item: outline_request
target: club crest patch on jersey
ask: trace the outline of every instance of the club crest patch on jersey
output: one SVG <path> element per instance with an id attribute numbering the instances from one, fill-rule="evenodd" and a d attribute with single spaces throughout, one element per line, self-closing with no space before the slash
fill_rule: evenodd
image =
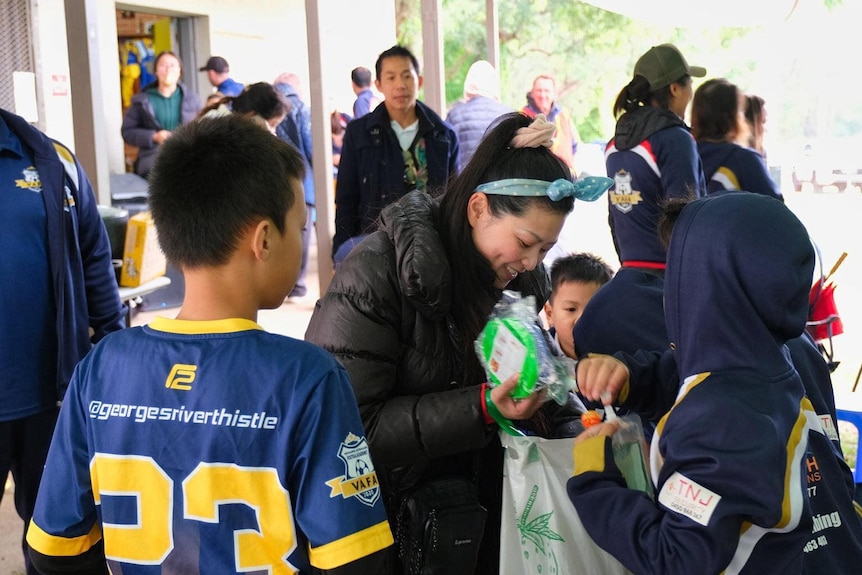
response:
<path id="1" fill-rule="evenodd" d="M 30 166 L 22 171 L 23 179 L 15 179 L 15 185 L 20 188 L 29 190 L 35 193 L 40 193 L 42 190 L 42 184 L 40 176 L 38 172 L 34 166 Z"/>
<path id="2" fill-rule="evenodd" d="M 377 477 L 370 455 L 369 447 L 365 438 L 349 433 L 341 444 L 337 453 L 338 458 L 342 460 L 345 466 L 345 474 L 325 482 L 331 489 L 330 498 L 335 497 L 340 494 L 343 498 L 354 497 L 363 504 L 373 507 L 381 494 Z"/>
<path id="3" fill-rule="evenodd" d="M 611 204 L 618 210 L 623 213 L 627 213 L 631 211 L 634 206 L 642 201 L 641 192 L 633 190 L 631 184 L 631 174 L 623 170 L 619 170 L 614 176 L 614 189 L 609 191 L 609 196 Z"/>

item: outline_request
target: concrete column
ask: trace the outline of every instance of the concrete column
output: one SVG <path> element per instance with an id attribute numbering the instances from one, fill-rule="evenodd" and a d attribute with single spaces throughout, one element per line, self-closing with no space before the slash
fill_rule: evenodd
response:
<path id="1" fill-rule="evenodd" d="M 443 52 L 442 0 L 421 0 L 421 6 L 423 49 L 424 102 L 428 105 L 442 117 L 446 117 L 445 74 Z"/>
<path id="2" fill-rule="evenodd" d="M 96 191 L 99 203 L 111 205 L 109 173 L 121 173 L 125 171 L 121 133 L 121 101 L 119 77 L 116 20 L 114 3 L 95 0 L 66 0 L 65 8 L 75 143 L 75 151 Z"/>

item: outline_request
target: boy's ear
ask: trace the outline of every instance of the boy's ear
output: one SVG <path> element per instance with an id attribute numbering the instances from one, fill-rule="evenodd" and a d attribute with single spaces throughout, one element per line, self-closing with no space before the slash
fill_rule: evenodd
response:
<path id="1" fill-rule="evenodd" d="M 552 307 L 549 299 L 544 305 L 544 311 L 549 327 L 553 327 L 552 313 Z"/>
<path id="2" fill-rule="evenodd" d="M 272 223 L 266 219 L 262 219 L 250 229 L 249 233 L 251 242 L 251 248 L 255 258 L 262 261 L 266 261 L 269 257 L 270 253 L 270 242 L 275 229 Z"/>

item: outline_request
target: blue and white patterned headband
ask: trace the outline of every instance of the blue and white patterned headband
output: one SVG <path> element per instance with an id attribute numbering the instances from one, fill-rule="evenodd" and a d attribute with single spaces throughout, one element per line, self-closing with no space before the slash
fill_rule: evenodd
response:
<path id="1" fill-rule="evenodd" d="M 614 181 L 606 177 L 588 176 L 574 183 L 563 178 L 550 182 L 542 180 L 517 178 L 499 180 L 485 183 L 477 187 L 475 191 L 495 195 L 547 197 L 553 201 L 559 201 L 567 197 L 589 202 L 595 201 L 613 185 Z"/>

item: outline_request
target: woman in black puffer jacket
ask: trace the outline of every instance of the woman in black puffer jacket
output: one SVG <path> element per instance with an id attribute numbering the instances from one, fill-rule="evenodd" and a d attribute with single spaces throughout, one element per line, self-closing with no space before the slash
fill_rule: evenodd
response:
<path id="1" fill-rule="evenodd" d="M 510 419 L 527 420 L 541 406 L 537 397 L 516 402 L 508 396 L 513 380 L 495 388 L 486 396 L 486 377 L 474 350 L 474 342 L 505 288 L 534 296 L 539 307 L 547 298 L 550 286 L 541 260 L 556 241 L 565 218 L 574 205 L 570 196 L 554 201 L 546 193 L 551 182 L 570 179 L 569 168 L 548 149 L 554 127 L 542 118 L 532 121 L 519 112 L 503 116 L 478 147 L 470 163 L 448 184 L 448 190 L 439 200 L 415 190 L 382 211 L 379 228 L 352 251 L 317 304 L 305 337 L 333 353 L 349 371 L 394 532 L 400 534 L 396 519 L 400 498 L 416 484 L 438 477 L 461 476 L 476 482 L 481 503 L 489 510 L 476 573 L 498 573 L 502 452 L 488 407 Z M 402 573 L 395 541 L 391 574 Z"/>

